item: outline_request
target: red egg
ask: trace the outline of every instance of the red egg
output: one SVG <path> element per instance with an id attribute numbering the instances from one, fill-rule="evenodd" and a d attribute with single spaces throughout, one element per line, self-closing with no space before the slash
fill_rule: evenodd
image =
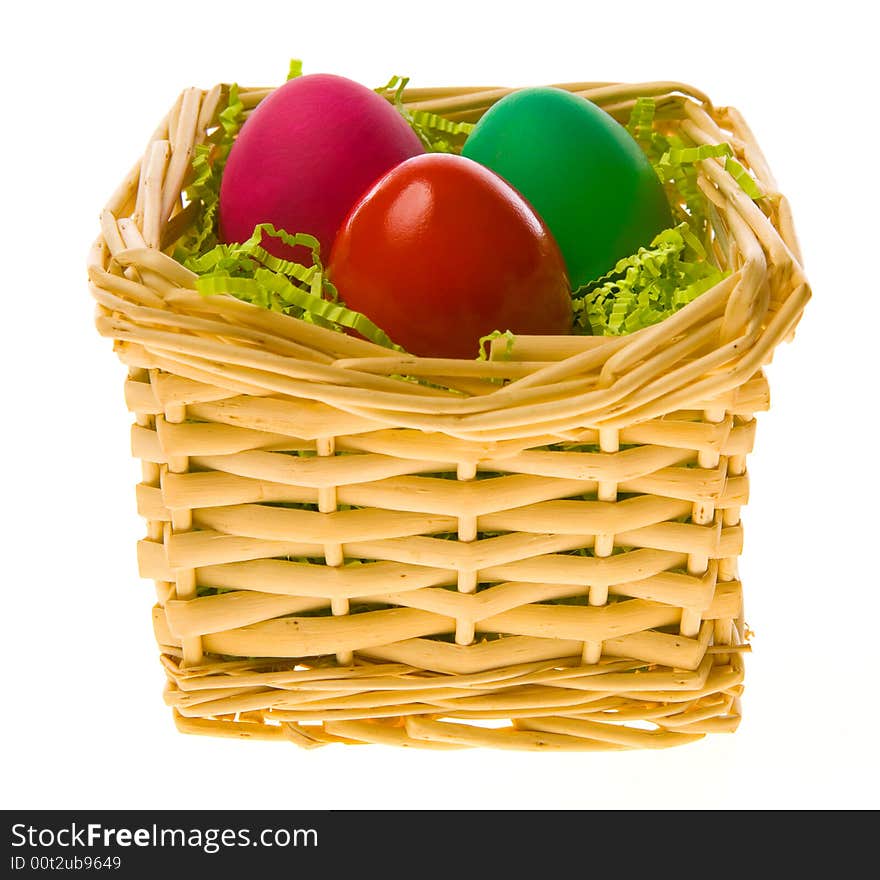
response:
<path id="1" fill-rule="evenodd" d="M 225 243 L 247 241 L 257 224 L 267 222 L 290 233 L 308 233 L 318 238 L 325 259 L 338 229 L 354 203 L 384 173 L 406 159 L 424 152 L 420 140 L 395 108 L 371 89 L 344 77 L 326 74 L 312 74 L 290 80 L 262 100 L 242 127 L 232 147 L 223 173 L 219 201 L 219 235 Z M 264 236 L 263 245 L 272 253 L 289 259 L 293 249 Z M 295 253 L 301 260 L 306 253 Z"/>
<path id="2" fill-rule="evenodd" d="M 423 356 L 475 358 L 480 338 L 496 330 L 524 334 L 552 334 L 566 332 L 571 328 L 572 313 L 570 287 L 560 250 L 544 223 L 525 200 L 500 177 L 472 160 L 449 154 L 422 154 L 399 164 L 378 181 L 354 207 L 337 234 L 327 270 L 345 304 L 367 316 L 408 352 Z"/>

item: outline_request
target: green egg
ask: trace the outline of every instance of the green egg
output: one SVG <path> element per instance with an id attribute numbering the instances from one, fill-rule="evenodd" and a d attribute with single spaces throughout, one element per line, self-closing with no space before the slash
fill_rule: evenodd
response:
<path id="1" fill-rule="evenodd" d="M 557 88 L 540 87 L 518 90 L 505 97 L 486 112 L 464 143 L 463 155 L 491 169 L 521 193 L 543 219 L 561 247 L 573 289 L 605 274 L 620 259 L 647 245 L 658 232 L 674 224 L 664 189 L 643 151 L 623 126 L 589 100 Z"/>

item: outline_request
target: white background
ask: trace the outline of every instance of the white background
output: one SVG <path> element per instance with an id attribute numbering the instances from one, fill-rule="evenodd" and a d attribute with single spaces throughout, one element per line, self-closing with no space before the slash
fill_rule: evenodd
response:
<path id="1" fill-rule="evenodd" d="M 506 809 L 877 808 L 878 798 L 878 488 L 877 351 L 880 342 L 878 184 L 875 34 L 855 2 L 812 3 L 514 2 L 366 3 L 211 3 L 14 4 L 4 12 L 2 66 L 2 406 L 2 650 L 0 806 L 7 808 L 501 808 Z M 133 500 L 140 467 L 129 457 L 129 423 L 122 396 L 123 367 L 94 329 L 84 263 L 103 205 L 181 89 L 234 80 L 249 86 L 282 83 L 290 57 L 302 57 L 306 72 L 334 71 L 375 87 L 397 72 L 415 84 L 525 85 L 578 80 L 682 80 L 743 111 L 792 205 L 814 294 L 793 344 L 780 347 L 770 368 L 772 410 L 760 416 L 741 565 L 748 622 L 754 632 L 739 732 L 668 751 L 570 754 L 422 751 L 340 746 L 304 752 L 291 745 L 206 739 L 178 734 L 160 696 L 163 680 L 150 625 L 153 585 L 137 578 L 134 543 L 144 534 Z"/>

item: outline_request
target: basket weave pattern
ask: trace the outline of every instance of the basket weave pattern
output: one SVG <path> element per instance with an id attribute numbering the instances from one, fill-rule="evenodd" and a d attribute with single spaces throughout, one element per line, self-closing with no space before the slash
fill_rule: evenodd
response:
<path id="1" fill-rule="evenodd" d="M 99 328 L 128 368 L 124 397 L 134 416 L 132 451 L 144 466 L 136 500 L 148 532 L 138 546 L 140 573 L 157 584 L 153 624 L 168 680 L 166 700 L 183 732 L 285 740 L 307 747 L 337 742 L 453 748 L 467 746 L 591 750 L 671 746 L 737 727 L 747 648 L 737 560 L 742 548 L 741 506 L 748 500 L 746 457 L 754 443 L 755 413 L 769 406 L 763 368 L 780 342 L 791 337 L 809 295 L 788 207 L 741 115 L 682 84 L 567 84 L 625 122 L 637 95 L 654 95 L 663 123 L 698 144 L 727 141 L 766 195 L 752 202 L 717 159 L 699 162 L 698 184 L 711 203 L 712 251 L 729 276 L 669 319 L 625 337 L 518 337 L 509 351 L 500 339 L 485 362 L 415 358 L 224 296 L 201 297 L 192 274 L 169 256 L 171 246 L 194 216 L 182 197 L 194 148 L 216 124 L 226 87 L 185 90 L 105 209 L 88 268 Z M 406 104 L 473 121 L 507 90 L 408 90 Z M 240 93 L 249 111 L 270 91 L 247 88 Z"/>

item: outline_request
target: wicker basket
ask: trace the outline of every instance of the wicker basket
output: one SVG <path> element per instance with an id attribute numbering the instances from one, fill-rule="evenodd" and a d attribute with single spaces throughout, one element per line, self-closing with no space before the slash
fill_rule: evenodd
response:
<path id="1" fill-rule="evenodd" d="M 768 389 L 762 367 L 793 333 L 809 295 L 788 206 L 741 114 L 680 83 L 618 84 L 567 84 L 625 122 L 637 96 L 653 95 L 668 124 L 696 144 L 727 142 L 766 193 L 758 204 L 746 195 L 719 159 L 699 162 L 698 184 L 711 203 L 715 254 L 731 275 L 661 324 L 621 337 L 516 337 L 511 350 L 483 361 L 414 358 L 225 296 L 202 297 L 194 291 L 194 276 L 168 254 L 192 216 L 181 196 L 194 146 L 215 126 L 225 87 L 185 90 L 107 206 L 88 264 L 99 329 L 128 367 L 124 398 L 133 414 L 132 449 L 144 466 L 136 500 L 148 533 L 138 544 L 140 573 L 157 584 L 153 623 L 168 681 L 166 699 L 182 732 L 290 741 L 306 747 L 332 743 L 380 743 L 406 746 L 597 750 L 668 747 L 738 727 L 747 643 L 737 560 L 742 544 L 740 509 L 748 497 L 746 457 L 753 445 L 756 412 L 768 408 Z M 471 121 L 508 90 L 407 90 L 406 104 Z M 243 89 L 244 106 L 251 110 L 270 90 Z"/>

